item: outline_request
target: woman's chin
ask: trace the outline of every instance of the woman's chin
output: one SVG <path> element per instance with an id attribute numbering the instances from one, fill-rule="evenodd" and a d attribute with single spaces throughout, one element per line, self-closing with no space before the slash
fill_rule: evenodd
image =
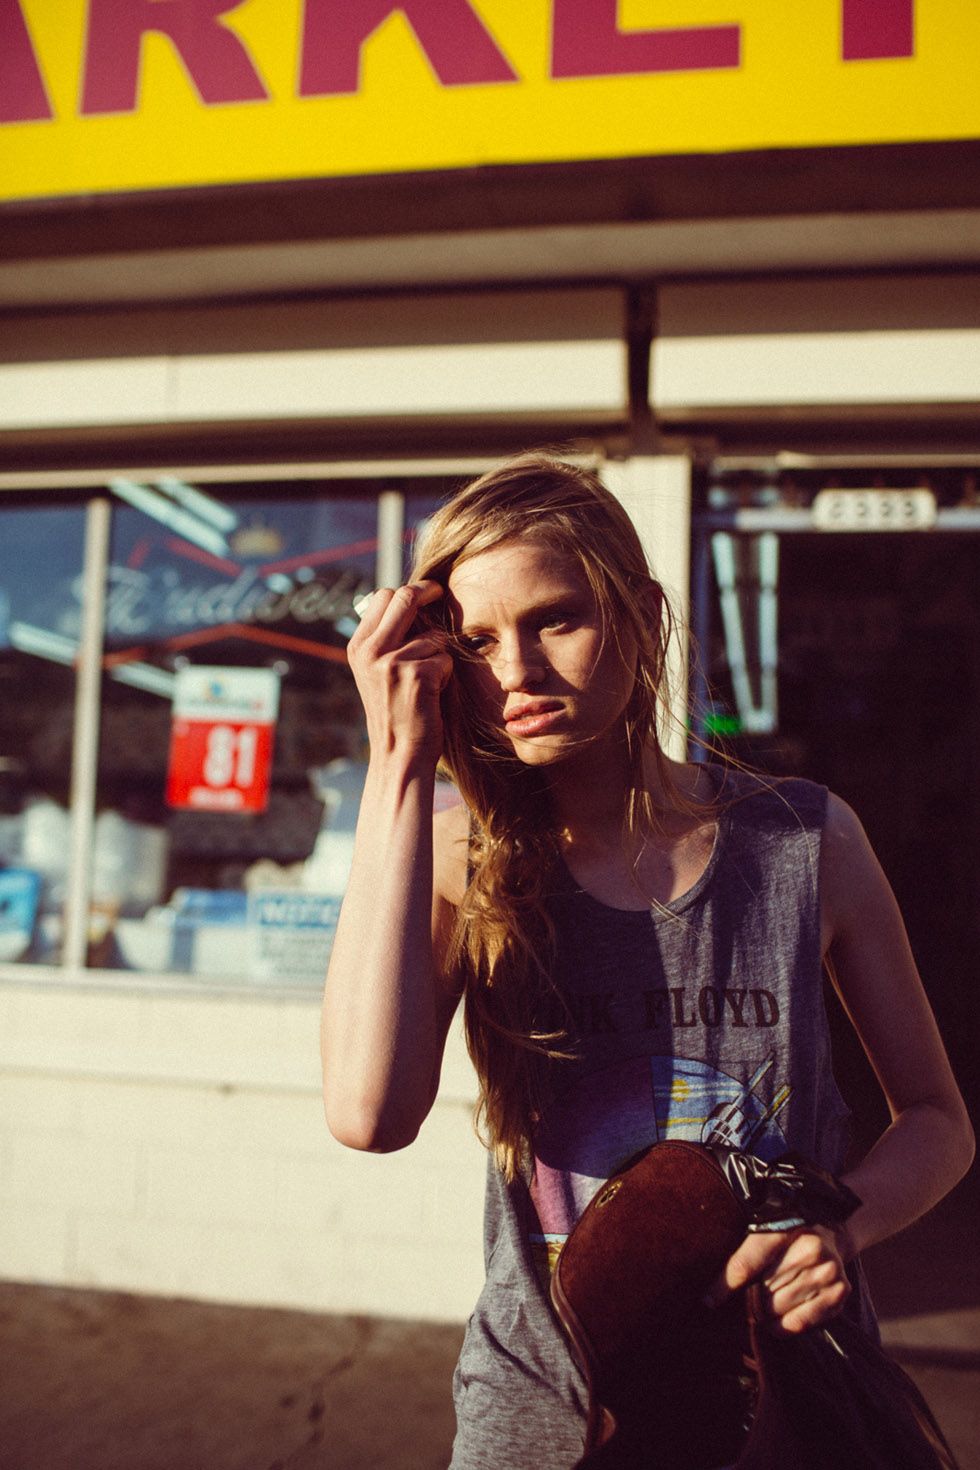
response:
<path id="1" fill-rule="evenodd" d="M 567 757 L 573 748 L 568 741 L 555 736 L 521 737 L 509 735 L 508 742 L 513 753 L 523 765 L 537 765 L 550 764 Z"/>
<path id="2" fill-rule="evenodd" d="M 568 736 L 551 735 L 528 738 L 510 737 L 509 742 L 514 755 L 524 766 L 549 766 L 570 763 L 583 759 L 589 762 L 601 758 L 598 739 L 575 739 Z"/>

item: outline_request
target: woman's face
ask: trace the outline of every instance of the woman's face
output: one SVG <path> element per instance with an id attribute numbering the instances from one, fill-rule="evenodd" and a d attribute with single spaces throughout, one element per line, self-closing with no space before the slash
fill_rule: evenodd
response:
<path id="1" fill-rule="evenodd" d="M 465 654 L 458 673 L 468 684 L 482 718 L 497 728 L 523 763 L 545 765 L 585 749 L 598 757 L 621 736 L 622 716 L 635 684 L 636 648 L 603 633 L 600 611 L 590 586 L 576 559 L 529 540 L 511 540 L 464 561 L 450 574 L 447 600 L 457 640 Z"/>

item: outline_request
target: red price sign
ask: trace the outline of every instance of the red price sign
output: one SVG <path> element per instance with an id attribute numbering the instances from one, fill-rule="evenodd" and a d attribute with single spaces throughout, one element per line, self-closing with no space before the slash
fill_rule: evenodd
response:
<path id="1" fill-rule="evenodd" d="M 175 690 L 167 792 L 167 804 L 177 808 L 217 812 L 258 812 L 267 807 L 275 720 L 278 707 L 278 676 L 271 670 L 229 669 L 197 666 L 178 671 Z"/>

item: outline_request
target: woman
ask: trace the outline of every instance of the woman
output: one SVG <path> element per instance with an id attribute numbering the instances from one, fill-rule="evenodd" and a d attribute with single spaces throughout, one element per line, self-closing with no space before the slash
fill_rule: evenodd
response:
<path id="1" fill-rule="evenodd" d="M 434 1101 L 448 1024 L 462 995 L 490 1161 L 487 1202 L 487 1283 L 469 1327 L 455 1382 L 458 1423 L 452 1470 L 571 1466 L 581 1454 L 586 1393 L 546 1297 L 549 1264 L 597 1186 L 628 1156 L 660 1136 L 724 1141 L 769 1158 L 793 1147 L 835 1172 L 843 1165 L 847 1114 L 833 1083 L 820 977 L 825 963 L 882 1084 L 893 1121 L 845 1181 L 863 1202 L 844 1227 L 747 1236 L 713 1290 L 713 1302 L 762 1277 L 775 1332 L 798 1333 L 838 1313 L 861 1278 L 847 1269 L 861 1250 L 909 1224 L 953 1186 L 973 1156 L 970 1128 L 918 977 L 893 896 L 852 810 L 808 781 L 768 782 L 722 767 L 669 761 L 658 737 L 666 718 L 665 653 L 671 618 L 627 515 L 591 472 L 534 454 L 505 464 L 461 492 L 435 515 L 419 548 L 410 584 L 373 594 L 348 652 L 365 708 L 371 751 L 351 874 L 331 961 L 323 1012 L 324 1097 L 329 1127 L 348 1146 L 385 1152 L 410 1144 Z M 441 756 L 465 803 L 432 819 L 433 785 Z"/>

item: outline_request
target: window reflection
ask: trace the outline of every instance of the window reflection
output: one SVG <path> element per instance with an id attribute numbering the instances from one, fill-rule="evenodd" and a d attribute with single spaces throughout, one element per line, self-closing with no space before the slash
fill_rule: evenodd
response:
<path id="1" fill-rule="evenodd" d="M 61 956 L 67 867 L 72 739 L 75 686 L 74 663 L 78 649 L 85 510 L 64 506 L 27 507 L 8 504 L 3 507 L 0 541 L 0 962 L 57 962 Z"/>
<path id="2" fill-rule="evenodd" d="M 434 486 L 425 492 L 406 495 L 405 504 L 403 547 L 403 566 L 405 577 L 409 575 L 414 553 L 416 542 L 428 519 L 448 497 L 453 488 L 451 483 L 440 483 L 439 487 Z"/>
<path id="3" fill-rule="evenodd" d="M 114 510 L 107 592 L 104 680 L 93 876 L 90 964 L 151 971 L 174 970 L 260 982 L 320 979 L 350 860 L 350 843 L 366 752 L 360 704 L 346 662 L 345 645 L 356 624 L 352 600 L 375 585 L 377 498 L 361 489 L 287 498 L 284 487 L 268 485 L 246 498 L 234 486 L 206 492 L 229 514 L 217 539 L 163 505 L 123 503 Z"/>
<path id="4" fill-rule="evenodd" d="M 89 872 L 88 965 L 250 983 L 320 983 L 348 873 L 367 754 L 361 706 L 346 661 L 346 643 L 357 624 L 353 601 L 377 584 L 379 490 L 404 494 L 404 522 L 395 517 L 383 561 L 390 568 L 399 533 L 407 566 L 417 528 L 456 484 L 448 477 L 414 481 L 275 481 L 198 486 L 165 477 L 147 484 L 110 479 L 111 534 L 105 590 L 103 672 L 97 713 L 98 763 Z M 0 513 L 0 962 L 63 963 L 77 663 L 83 612 L 84 503 L 10 497 Z M 448 785 L 438 783 L 437 807 L 457 799 Z"/>

